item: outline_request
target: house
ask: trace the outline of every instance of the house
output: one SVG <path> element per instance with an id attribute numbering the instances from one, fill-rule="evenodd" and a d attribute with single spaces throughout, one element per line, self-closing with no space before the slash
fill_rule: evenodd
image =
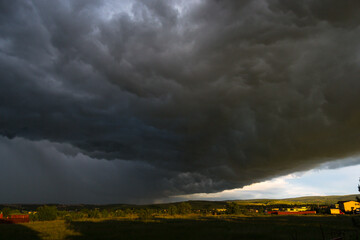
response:
<path id="1" fill-rule="evenodd" d="M 10 216 L 4 218 L 3 215 L 3 213 L 0 213 L 0 224 L 3 223 L 25 223 L 29 222 L 29 215 L 25 214 L 10 215 Z"/>
<path id="2" fill-rule="evenodd" d="M 282 215 L 305 215 L 312 214 L 310 215 L 316 214 L 316 211 L 270 211 L 266 212 L 269 214 Z"/>
<path id="3" fill-rule="evenodd" d="M 288 208 L 284 211 L 291 212 L 300 212 L 307 211 L 311 208 L 305 207 L 296 207 L 292 208 Z"/>
<path id="4" fill-rule="evenodd" d="M 218 212 L 226 212 L 228 210 L 224 208 L 219 208 L 215 210 Z"/>
<path id="5" fill-rule="evenodd" d="M 340 209 L 336 208 L 334 209 L 333 207 L 331 210 L 330 208 L 330 213 L 335 215 L 340 214 L 344 214 Z"/>
<path id="6" fill-rule="evenodd" d="M 338 202 L 340 210 L 342 210 L 344 212 L 353 212 L 357 209 L 360 208 L 360 203 L 356 201 L 340 201 Z"/>

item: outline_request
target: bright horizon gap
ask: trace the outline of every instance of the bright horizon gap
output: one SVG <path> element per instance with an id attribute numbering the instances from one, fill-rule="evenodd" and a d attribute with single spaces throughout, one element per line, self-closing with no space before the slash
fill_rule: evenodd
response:
<path id="1" fill-rule="evenodd" d="M 185 195 L 172 196 L 172 201 L 195 200 L 209 200 L 213 201 L 236 200 L 274 199 L 281 199 L 316 196 L 335 196 L 359 194 L 357 190 L 358 178 L 358 174 L 360 171 L 360 164 L 334 169 L 329 168 L 329 164 L 324 164 L 317 168 L 306 171 L 297 172 L 265 181 L 248 185 L 243 187 L 214 193 L 200 193 Z M 338 161 L 345 161 L 352 162 L 357 160 L 354 157 Z M 331 164 L 336 164 L 337 161 Z"/>

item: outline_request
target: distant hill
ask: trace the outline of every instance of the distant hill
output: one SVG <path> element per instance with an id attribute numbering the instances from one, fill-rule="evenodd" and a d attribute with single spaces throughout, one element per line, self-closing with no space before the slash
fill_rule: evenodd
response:
<path id="1" fill-rule="evenodd" d="M 337 203 L 339 201 L 356 200 L 356 196 L 360 196 L 356 194 L 352 195 L 346 195 L 324 196 L 309 196 L 293 198 L 281 199 L 261 199 L 243 200 L 239 200 L 231 201 L 243 205 L 266 205 L 287 204 L 312 204 L 329 205 Z"/>
<path id="2" fill-rule="evenodd" d="M 238 204 L 246 206 L 247 205 L 258 205 L 262 206 L 271 205 L 305 205 L 310 204 L 329 205 L 337 203 L 339 201 L 356 200 L 356 196 L 360 196 L 360 195 L 352 195 L 326 196 L 309 196 L 293 198 L 281 199 L 262 199 L 240 200 L 216 201 L 205 201 L 197 200 L 185 201 L 191 204 L 191 205 L 194 210 L 201 209 L 217 209 L 226 207 L 227 203 L 231 202 L 235 202 Z M 123 204 L 96 205 L 84 204 L 47 204 L 56 206 L 60 210 L 79 210 L 85 208 L 92 209 L 96 208 L 103 209 L 123 209 L 127 208 L 136 209 L 142 208 L 165 209 L 172 205 L 177 205 L 182 202 L 177 202 L 175 203 L 149 204 L 147 205 Z M 0 204 L 0 209 L 7 207 L 23 210 L 33 211 L 38 207 L 45 204 Z"/>

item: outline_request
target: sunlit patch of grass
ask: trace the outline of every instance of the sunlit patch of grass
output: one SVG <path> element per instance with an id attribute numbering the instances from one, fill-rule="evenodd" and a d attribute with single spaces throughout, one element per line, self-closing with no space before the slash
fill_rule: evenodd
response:
<path id="1" fill-rule="evenodd" d="M 43 221 L 31 222 L 26 224 L 22 224 L 22 225 L 31 229 L 37 232 L 38 232 L 40 238 L 46 240 L 60 240 L 64 239 L 69 236 L 75 236 L 80 234 L 68 228 L 67 224 L 62 220 L 56 220 L 54 221 Z"/>

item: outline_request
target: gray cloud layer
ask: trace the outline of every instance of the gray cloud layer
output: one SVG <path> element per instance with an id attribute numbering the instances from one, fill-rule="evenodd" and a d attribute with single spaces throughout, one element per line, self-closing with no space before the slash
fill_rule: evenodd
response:
<path id="1" fill-rule="evenodd" d="M 330 160 L 358 154 L 360 139 L 359 83 L 360 43 L 359 13 L 360 5 L 359 1 L 307 0 L 302 2 L 279 0 L 229 1 L 163 1 L 157 0 L 119 1 L 15 1 L 0 4 L 0 134 L 14 140 L 2 139 L 2 145 L 10 144 L 13 152 L 22 151 L 22 144 L 28 144 L 29 149 L 47 148 L 46 144 L 63 146 L 53 155 L 64 154 L 54 160 L 59 165 L 78 157 L 89 159 L 90 165 L 97 159 L 105 166 L 111 166 L 112 162 L 104 163 L 104 159 L 131 164 L 134 179 L 140 186 L 129 189 L 115 172 L 104 167 L 101 174 L 111 172 L 114 180 L 109 182 L 109 188 L 116 188 L 124 195 L 114 194 L 112 199 L 121 201 L 143 197 L 147 199 L 181 193 L 210 192 L 236 187 L 294 171 L 308 169 Z M 11 162 L 24 158 L 36 165 L 38 159 L 35 154 L 13 155 L 3 168 L 11 167 Z M 52 172 L 56 169 L 41 164 L 43 170 Z M 2 146 L 1 157 L 7 158 L 6 147 Z M 135 173 L 137 168 L 144 169 L 145 175 Z M 138 187 L 151 185 L 148 176 L 154 180 L 153 187 Z"/>
<path id="2" fill-rule="evenodd" d="M 78 151 L 71 146 L 64 144 L 56 144 L 46 141 L 29 141 L 24 139 L 18 138 L 11 140 L 4 138 L 0 138 L 0 151 L 2 159 L 0 163 L 1 174 L 0 179 L 1 202 L 10 203 L 91 203 L 118 203 L 118 199 L 124 202 L 128 202 L 145 203 L 152 199 L 166 197 L 160 194 L 164 188 L 167 188 L 166 174 L 148 165 L 136 162 L 122 161 L 118 160 L 110 161 L 94 159 L 82 154 L 77 154 L 73 155 L 68 153 Z M 64 150 L 68 155 L 64 154 Z"/>

